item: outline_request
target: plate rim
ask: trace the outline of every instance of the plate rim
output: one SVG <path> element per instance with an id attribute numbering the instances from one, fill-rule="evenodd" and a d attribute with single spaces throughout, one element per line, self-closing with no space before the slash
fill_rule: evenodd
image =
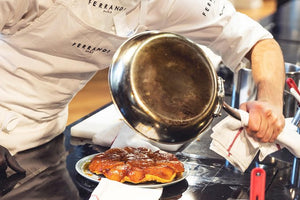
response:
<path id="1" fill-rule="evenodd" d="M 171 182 L 165 183 L 159 183 L 151 184 L 141 183 L 139 184 L 123 183 L 129 186 L 139 187 L 148 188 L 158 188 L 163 187 L 177 183 L 183 180 L 188 176 L 190 171 L 188 166 L 187 163 L 181 161 L 184 165 L 185 170 L 182 175 L 181 177 L 176 179 Z M 75 165 L 75 170 L 83 177 L 94 182 L 100 183 L 99 182 L 101 181 L 86 175 L 82 168 L 82 166 L 83 166 L 88 162 L 95 156 L 100 153 L 96 153 L 84 157 L 78 160 Z M 100 177 L 101 179 L 107 177 Z M 99 176 L 95 174 L 93 175 L 95 176 Z M 91 173 L 93 174 L 94 173 L 90 172 Z"/>

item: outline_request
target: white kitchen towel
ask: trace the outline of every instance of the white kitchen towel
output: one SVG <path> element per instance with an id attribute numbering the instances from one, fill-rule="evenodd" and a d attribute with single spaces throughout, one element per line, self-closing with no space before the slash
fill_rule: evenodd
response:
<path id="1" fill-rule="evenodd" d="M 297 127 L 292 124 L 290 118 L 286 119 L 286 125 L 284 129 L 277 138 L 276 142 L 272 143 L 264 143 L 258 142 L 248 135 L 243 127 L 248 124 L 248 115 L 245 111 L 239 110 L 241 117 L 241 121 L 229 116 L 224 119 L 215 126 L 213 127 L 212 140 L 210 145 L 210 149 L 222 156 L 226 159 L 234 166 L 244 172 L 248 168 L 250 164 L 253 160 L 257 153 L 259 153 L 259 160 L 262 161 L 265 157 L 281 148 L 286 148 L 292 152 L 295 156 L 300 157 L 300 149 L 298 147 L 300 140 L 300 136 L 297 132 Z"/>
<path id="2" fill-rule="evenodd" d="M 159 150 L 159 148 L 153 145 L 142 136 L 137 133 L 131 128 L 124 123 L 122 124 L 120 128 L 117 136 L 111 146 L 111 148 L 123 148 L 127 146 L 138 148 L 139 147 L 144 147 L 152 150 L 153 151 Z"/>
<path id="3" fill-rule="evenodd" d="M 179 149 L 183 144 L 164 144 L 153 141 L 148 140 L 136 131 L 128 126 L 123 119 L 117 108 L 114 104 L 112 104 L 95 114 L 87 118 L 81 122 L 71 127 L 71 136 L 78 138 L 82 138 L 87 139 L 93 143 L 99 145 L 107 147 L 114 147 L 118 146 L 123 147 L 130 144 L 130 146 L 134 147 L 143 146 L 149 148 L 153 150 L 160 149 L 170 151 L 175 151 Z"/>
<path id="4" fill-rule="evenodd" d="M 93 143 L 96 144 L 107 147 L 111 146 L 112 143 L 116 137 L 120 129 L 123 124 L 122 116 L 114 105 L 113 103 L 105 108 L 75 125 L 70 128 L 71 136 L 76 137 L 88 139 L 92 140 Z"/>
<path id="5" fill-rule="evenodd" d="M 118 182 L 107 179 L 101 179 L 101 180 L 95 189 L 92 193 L 89 200 L 122 200 L 120 199 L 128 200 L 126 199 L 135 200 L 158 200 L 161 196 L 163 189 L 164 188 L 148 188 L 140 187 L 132 185 L 128 185 Z"/>
<path id="6" fill-rule="evenodd" d="M 151 144 L 142 136 L 133 129 L 128 126 L 123 120 L 122 117 L 115 106 L 112 104 L 95 114 L 81 122 L 71 128 L 71 136 L 78 137 L 87 139 L 91 139 L 93 144 L 95 144 L 107 147 L 120 147 L 120 148 L 128 146 L 135 147 L 146 147 L 152 150 L 158 150 L 159 148 Z"/>

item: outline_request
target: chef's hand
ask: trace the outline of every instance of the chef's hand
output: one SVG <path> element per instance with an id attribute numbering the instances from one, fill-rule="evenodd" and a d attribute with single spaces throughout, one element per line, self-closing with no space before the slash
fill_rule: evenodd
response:
<path id="1" fill-rule="evenodd" d="M 7 149 L 0 145 L 0 173 L 4 173 L 6 171 L 7 167 L 9 167 L 15 171 L 19 173 L 25 173 L 26 171 L 19 165 L 15 159 L 9 152 Z"/>
<path id="2" fill-rule="evenodd" d="M 274 142 L 277 137 L 283 129 L 285 125 L 285 119 L 282 113 L 282 107 L 277 106 L 277 107 L 265 102 L 259 101 L 250 101 L 244 103 L 240 105 L 240 109 L 249 112 L 249 120 L 248 125 L 246 128 L 248 135 L 252 136 L 256 141 L 265 142 Z"/>

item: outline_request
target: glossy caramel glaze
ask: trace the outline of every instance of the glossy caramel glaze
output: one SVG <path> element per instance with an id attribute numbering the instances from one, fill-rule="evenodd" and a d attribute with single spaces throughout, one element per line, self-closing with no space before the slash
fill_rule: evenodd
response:
<path id="1" fill-rule="evenodd" d="M 91 161 L 89 165 L 89 170 L 96 174 L 102 174 L 109 179 L 121 182 L 141 183 L 149 181 L 154 181 L 158 182 L 163 183 L 171 182 L 175 178 L 181 175 L 184 171 L 184 165 L 177 159 L 175 155 L 168 153 L 160 151 L 152 151 L 149 149 L 141 147 L 140 148 L 127 147 L 123 148 L 114 148 L 110 149 L 105 152 L 96 155 Z"/>

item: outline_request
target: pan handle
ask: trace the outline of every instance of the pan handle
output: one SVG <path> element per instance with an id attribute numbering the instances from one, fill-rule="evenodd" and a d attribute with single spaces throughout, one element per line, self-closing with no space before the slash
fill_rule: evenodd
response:
<path id="1" fill-rule="evenodd" d="M 222 106 L 225 111 L 230 115 L 235 118 L 239 120 L 241 120 L 241 118 L 240 114 L 237 109 L 234 108 L 230 106 L 224 101 L 223 100 L 223 104 Z"/>
<path id="2" fill-rule="evenodd" d="M 221 107 L 230 115 L 235 118 L 239 120 L 241 120 L 241 118 L 240 114 L 237 109 L 234 108 L 228 105 L 224 100 L 225 93 L 224 86 L 224 79 L 218 76 L 217 79 L 218 88 L 218 92 L 219 102 L 217 110 L 215 113 L 217 113 L 215 116 L 219 116 L 218 115 L 216 115 L 220 113 Z"/>

